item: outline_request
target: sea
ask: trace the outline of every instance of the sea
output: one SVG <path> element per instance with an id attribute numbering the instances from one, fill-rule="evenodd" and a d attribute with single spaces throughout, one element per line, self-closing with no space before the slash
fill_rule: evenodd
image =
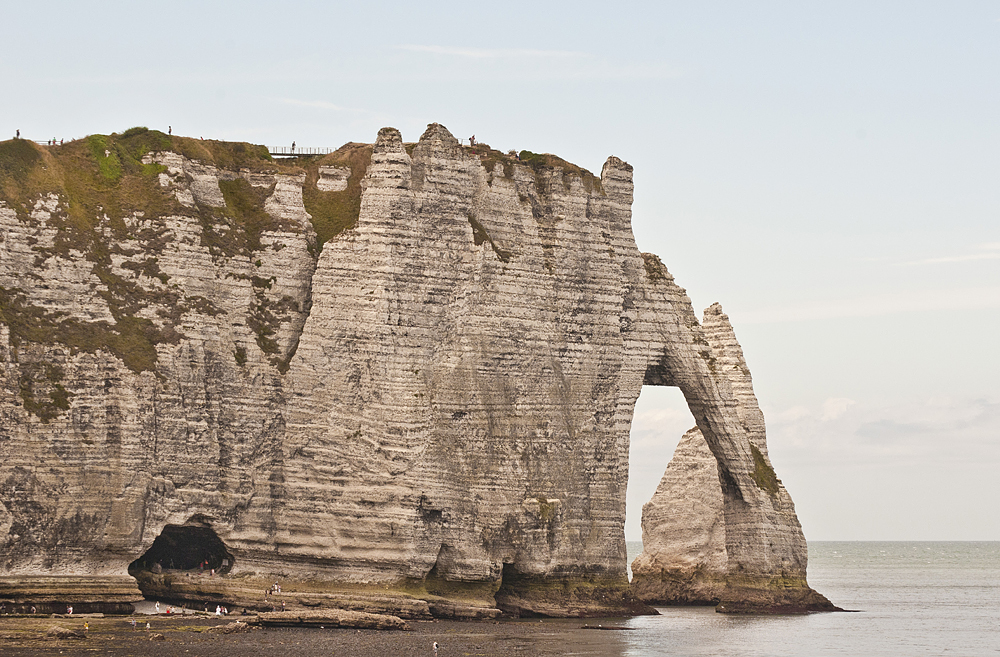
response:
<path id="1" fill-rule="evenodd" d="M 633 657 L 666 655 L 685 656 L 795 657 L 836 655 L 869 656 L 951 655 L 960 656 L 1000 656 L 1000 542 L 810 542 L 808 580 L 813 588 L 850 613 L 822 613 L 798 615 L 734 616 L 715 613 L 711 607 L 663 607 L 659 616 L 640 617 L 615 623 L 633 629 L 621 632 L 614 654 Z M 641 542 L 628 542 L 629 564 L 641 550 Z"/>

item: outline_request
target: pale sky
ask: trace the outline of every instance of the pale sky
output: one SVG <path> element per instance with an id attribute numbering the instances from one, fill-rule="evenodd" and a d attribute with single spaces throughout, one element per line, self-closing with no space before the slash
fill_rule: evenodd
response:
<path id="1" fill-rule="evenodd" d="M 658 253 L 700 310 L 718 300 L 735 323 L 767 422 L 771 459 L 796 503 L 807 539 L 1000 540 L 1000 330 L 1000 4 L 993 2 L 639 2 L 367 3 L 301 2 L 20 2 L 2 1 L 0 131 L 40 140 L 119 131 L 139 124 L 188 136 L 334 148 L 348 141 L 373 141 L 379 128 L 393 125 L 414 141 L 431 121 L 499 148 L 555 153 L 596 173 L 612 153 L 635 166 L 634 230 L 640 250 Z M 676 389 L 645 389 L 634 422 L 627 537 L 638 540 L 640 505 L 649 498 L 681 433 L 693 424 Z"/>

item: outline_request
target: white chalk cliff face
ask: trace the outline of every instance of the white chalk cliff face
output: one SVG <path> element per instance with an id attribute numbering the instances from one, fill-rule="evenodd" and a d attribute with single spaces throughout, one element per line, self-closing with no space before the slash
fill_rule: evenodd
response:
<path id="1" fill-rule="evenodd" d="M 416 145 L 405 146 L 395 129 L 380 130 L 367 169 L 329 157 L 310 173 L 288 165 L 211 161 L 162 146 L 145 153 L 137 175 L 156 174 L 156 188 L 141 210 L 128 209 L 119 180 L 83 229 L 70 182 L 33 196 L 18 192 L 0 198 L 0 555 L 0 581 L 22 598 L 31 595 L 30 576 L 63 575 L 67 597 L 76 583 L 100 578 L 123 596 L 130 590 L 129 563 L 143 590 L 180 599 L 224 599 L 250 604 L 270 582 L 280 579 L 291 603 L 313 606 L 366 605 L 419 615 L 490 617 L 500 608 L 513 613 L 581 615 L 640 611 L 627 588 L 624 531 L 629 427 L 641 385 L 675 385 L 683 390 L 701 433 L 689 446 L 715 530 L 688 528 L 732 593 L 772 590 L 776 576 L 790 587 L 805 587 L 805 544 L 790 500 L 767 463 L 762 418 L 748 383 L 730 376 L 725 330 L 697 320 L 686 295 L 655 256 L 638 252 L 631 230 L 632 168 L 611 156 L 598 179 L 554 158 L 524 162 L 463 146 L 443 127 L 432 123 Z M 331 233 L 303 199 L 321 198 L 328 208 L 348 207 L 352 189 L 360 189 L 355 221 Z M 197 549 L 211 554 L 226 574 L 210 579 L 169 577 Z M 28 172 L 56 157 L 4 141 Z M 7 189 L 23 190 L 33 178 L 12 168 Z M 646 548 L 651 569 L 667 563 Z M 714 488 L 705 450 L 715 459 Z"/>

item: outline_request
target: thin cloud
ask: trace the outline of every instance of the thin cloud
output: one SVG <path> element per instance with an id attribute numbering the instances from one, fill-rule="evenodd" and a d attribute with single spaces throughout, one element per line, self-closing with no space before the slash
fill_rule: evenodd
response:
<path id="1" fill-rule="evenodd" d="M 783 307 L 761 308 L 738 312 L 738 324 L 763 324 L 881 316 L 902 313 L 951 310 L 955 311 L 994 308 L 1000 308 L 1000 287 L 969 287 L 904 293 L 879 296 L 823 300 Z M 731 316 L 737 313 L 730 310 Z"/>
<path id="2" fill-rule="evenodd" d="M 493 80 L 509 78 L 525 81 L 529 80 L 536 81 L 557 79 L 565 80 L 665 80 L 683 77 L 684 72 L 674 66 L 661 62 L 610 62 L 585 52 L 560 50 L 470 48 L 434 45 L 397 45 L 395 49 L 411 52 L 438 55 L 481 65 L 503 61 L 513 64 L 505 70 L 486 73 Z M 475 79 L 481 79 L 484 73 L 480 71 L 475 74 Z"/>
<path id="3" fill-rule="evenodd" d="M 937 399 L 913 399 L 901 404 L 869 405 L 852 402 L 835 417 L 829 417 L 830 406 L 846 400 L 827 400 L 816 408 L 794 407 L 786 410 L 764 409 L 767 419 L 770 449 L 784 454 L 783 460 L 794 462 L 892 462 L 898 463 L 902 459 L 922 459 L 926 462 L 963 462 L 998 463 L 1000 449 L 995 438 L 1000 426 L 1000 400 L 979 398 Z"/>
<path id="4" fill-rule="evenodd" d="M 820 420 L 825 422 L 835 420 L 839 418 L 845 414 L 851 406 L 855 405 L 857 402 L 851 399 L 845 398 L 829 398 L 822 403 Z"/>
<path id="5" fill-rule="evenodd" d="M 586 53 L 574 51 L 525 49 L 493 49 L 471 48 L 431 45 L 398 45 L 395 49 L 417 52 L 476 59 L 521 58 L 572 58 L 589 57 Z"/>
<path id="6" fill-rule="evenodd" d="M 341 106 L 327 101 L 311 100 L 305 100 L 285 98 L 278 98 L 274 101 L 284 104 L 303 107 L 331 110 L 332 111 L 355 112 L 364 112 L 366 110 Z"/>
<path id="7" fill-rule="evenodd" d="M 979 253 L 975 254 L 968 254 L 957 256 L 938 257 L 900 263 L 901 266 L 907 266 L 948 263 L 974 261 L 983 260 L 1000 259 L 1000 253 Z"/>
<path id="8" fill-rule="evenodd" d="M 900 266 L 909 266 L 973 261 L 983 260 L 1000 259 L 1000 241 L 980 244 L 975 247 L 980 253 L 971 253 L 953 256 L 947 256 L 930 258 L 899 263 Z"/>

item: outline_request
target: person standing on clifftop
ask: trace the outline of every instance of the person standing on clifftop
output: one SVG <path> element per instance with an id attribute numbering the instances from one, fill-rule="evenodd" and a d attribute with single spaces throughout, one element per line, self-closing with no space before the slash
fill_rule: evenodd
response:
<path id="1" fill-rule="evenodd" d="M 16 131 L 16 137 L 14 138 L 19 139 L 20 137 L 20 131 L 18 128 Z"/>
<path id="2" fill-rule="evenodd" d="M 294 153 L 296 144 L 295 141 L 293 141 L 291 147 L 291 153 Z"/>
<path id="3" fill-rule="evenodd" d="M 172 126 L 168 125 L 168 135 L 172 135 Z"/>

